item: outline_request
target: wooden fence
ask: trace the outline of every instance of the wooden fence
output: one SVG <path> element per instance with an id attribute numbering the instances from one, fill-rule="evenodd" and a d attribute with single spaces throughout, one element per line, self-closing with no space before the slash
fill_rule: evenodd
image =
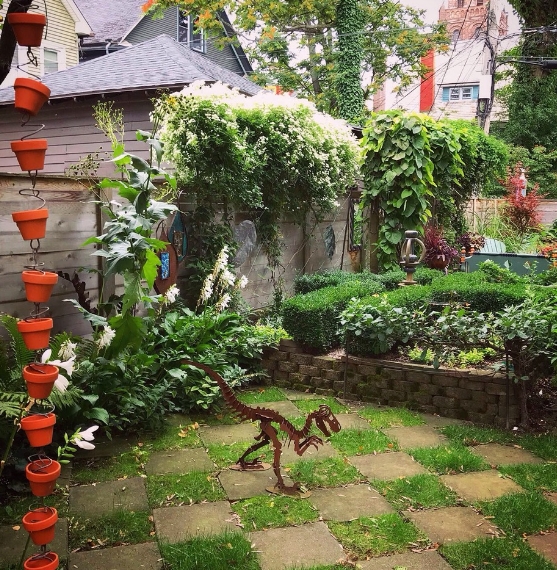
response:
<path id="1" fill-rule="evenodd" d="M 466 211 L 468 223 L 473 231 L 481 230 L 482 226 L 489 220 L 489 218 L 500 213 L 504 202 L 504 199 L 497 199 L 475 198 L 470 201 Z M 541 221 L 543 225 L 550 226 L 557 218 L 557 200 L 548 200 L 542 199 L 540 205 Z"/>

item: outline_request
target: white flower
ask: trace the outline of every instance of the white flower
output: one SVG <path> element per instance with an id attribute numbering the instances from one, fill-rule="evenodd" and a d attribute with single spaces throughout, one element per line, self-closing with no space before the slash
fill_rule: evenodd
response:
<path id="1" fill-rule="evenodd" d="M 227 284 L 232 287 L 235 283 L 235 276 L 232 272 L 225 268 L 221 275 L 221 279 Z"/>
<path id="2" fill-rule="evenodd" d="M 248 278 L 244 275 L 242 275 L 238 282 L 238 285 L 240 289 L 244 289 L 248 283 Z"/>
<path id="3" fill-rule="evenodd" d="M 214 274 L 218 274 L 225 270 L 228 263 L 228 248 L 225 244 L 220 252 L 215 265 Z"/>
<path id="4" fill-rule="evenodd" d="M 226 293 L 219 301 L 215 306 L 215 307 L 218 312 L 222 312 L 229 304 L 231 300 L 231 298 L 230 294 Z"/>
<path id="5" fill-rule="evenodd" d="M 76 357 L 75 351 L 76 347 L 77 347 L 77 343 L 73 343 L 68 340 L 62 343 L 58 352 L 58 356 L 59 356 L 61 360 L 69 360 Z"/>
<path id="6" fill-rule="evenodd" d="M 103 330 L 99 335 L 96 341 L 98 349 L 104 348 L 109 346 L 113 338 L 115 337 L 116 333 L 110 326 L 105 326 Z"/>
<path id="7" fill-rule="evenodd" d="M 200 300 L 203 302 L 207 301 L 211 296 L 213 292 L 213 275 L 211 274 L 209 275 L 208 275 L 203 284 L 203 287 L 200 296 Z"/>
<path id="8" fill-rule="evenodd" d="M 69 380 L 63 376 L 60 373 L 54 383 L 54 388 L 56 388 L 61 393 L 65 392 L 69 384 Z"/>
<path id="9" fill-rule="evenodd" d="M 164 304 L 170 304 L 174 303 L 179 296 L 180 292 L 179 288 L 175 285 L 174 285 L 168 289 L 164 295 Z"/>
<path id="10" fill-rule="evenodd" d="M 63 362 L 59 360 L 49 360 L 52 354 L 52 350 L 48 349 L 43 354 L 41 358 L 41 363 L 45 364 L 47 363 L 51 365 L 56 366 L 65 370 L 66 374 L 70 377 L 72 376 L 75 366 L 75 352 L 73 356 L 66 361 Z M 59 392 L 65 392 L 69 384 L 68 380 L 63 374 L 59 374 L 55 381 L 54 386 Z M 70 348 L 77 345 L 68 341 L 67 344 L 71 345 Z M 64 342 L 59 352 L 63 353 Z M 66 348 L 66 353 L 70 352 Z"/>
<path id="11" fill-rule="evenodd" d="M 98 425 L 94 425 L 87 429 L 76 433 L 73 439 L 73 443 L 82 449 L 91 450 L 95 448 L 94 444 L 88 443 L 94 440 L 93 432 L 97 430 L 99 427 Z"/>

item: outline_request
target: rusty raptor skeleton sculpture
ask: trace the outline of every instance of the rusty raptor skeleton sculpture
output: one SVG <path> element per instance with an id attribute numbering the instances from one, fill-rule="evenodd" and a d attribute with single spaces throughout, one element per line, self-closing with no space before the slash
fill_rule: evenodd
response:
<path id="1" fill-rule="evenodd" d="M 193 366 L 206 372 L 208 376 L 218 384 L 227 405 L 243 420 L 258 421 L 262 432 L 255 437 L 256 443 L 249 447 L 236 463 L 243 469 L 255 468 L 260 462 L 257 458 L 251 461 L 246 459 L 249 455 L 267 444 L 272 443 L 274 452 L 273 469 L 277 479 L 276 489 L 283 493 L 297 493 L 300 485 L 289 486 L 285 485 L 280 471 L 280 461 L 282 446 L 277 430 L 272 424 L 277 424 L 279 429 L 285 433 L 294 444 L 294 449 L 300 457 L 311 445 L 316 448 L 323 443 L 322 439 L 315 435 L 309 435 L 313 421 L 325 436 L 329 436 L 331 432 L 339 432 L 341 428 L 340 424 L 328 406 L 322 405 L 307 416 L 304 426 L 300 429 L 296 429 L 294 425 L 276 411 L 266 408 L 248 406 L 239 401 L 230 387 L 218 373 L 205 364 L 187 360 L 182 360 L 182 364 Z"/>

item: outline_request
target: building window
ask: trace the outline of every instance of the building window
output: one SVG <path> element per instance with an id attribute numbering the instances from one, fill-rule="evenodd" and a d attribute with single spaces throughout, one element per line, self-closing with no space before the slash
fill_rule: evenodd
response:
<path id="1" fill-rule="evenodd" d="M 483 0 L 477 0 L 476 5 L 479 6 L 483 6 L 484 3 Z"/>
<path id="2" fill-rule="evenodd" d="M 460 31 L 461 30 L 457 29 L 452 32 L 452 42 L 455 43 L 459 40 Z"/>
<path id="3" fill-rule="evenodd" d="M 198 18 L 193 18 L 179 10 L 178 29 L 178 42 L 187 44 L 192 49 L 204 53 L 206 49 L 205 43 L 204 30 L 198 27 Z"/>
<path id="4" fill-rule="evenodd" d="M 457 8 L 463 8 L 464 6 L 464 0 L 457 0 Z"/>
<path id="5" fill-rule="evenodd" d="M 43 53 L 44 70 L 43 72 L 45 75 L 51 73 L 57 72 L 59 69 L 58 51 L 51 49 L 44 48 Z"/>
<path id="6" fill-rule="evenodd" d="M 470 86 L 455 86 L 443 87 L 442 98 L 443 101 L 447 102 L 470 101 L 478 99 L 479 91 L 479 85 L 472 85 Z"/>

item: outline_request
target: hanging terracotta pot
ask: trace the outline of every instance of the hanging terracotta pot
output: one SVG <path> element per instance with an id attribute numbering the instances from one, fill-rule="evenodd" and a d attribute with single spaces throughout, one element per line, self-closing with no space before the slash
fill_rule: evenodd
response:
<path id="1" fill-rule="evenodd" d="M 43 447 L 48 445 L 52 442 L 54 427 L 56 420 L 56 415 L 53 413 L 48 413 L 46 414 L 32 414 L 21 419 L 21 428 L 25 431 L 31 447 Z"/>
<path id="2" fill-rule="evenodd" d="M 29 47 L 40 47 L 42 40 L 43 30 L 46 24 L 46 16 L 42 14 L 16 12 L 8 15 L 7 18 L 10 25 L 11 25 L 19 45 Z"/>
<path id="3" fill-rule="evenodd" d="M 48 398 L 51 392 L 59 373 L 58 367 L 48 364 L 34 363 L 23 368 L 23 377 L 26 381 L 28 393 L 30 398 L 39 399 L 43 399 Z"/>
<path id="4" fill-rule="evenodd" d="M 48 144 L 46 139 L 26 139 L 26 140 L 11 141 L 11 149 L 16 155 L 21 170 L 26 171 L 35 171 L 44 169 L 45 156 Z"/>
<path id="5" fill-rule="evenodd" d="M 58 512 L 54 507 L 44 506 L 30 511 L 23 516 L 22 522 L 25 529 L 30 535 L 31 539 L 35 545 L 42 546 L 53 541 L 55 532 L 55 525 L 58 520 Z"/>
<path id="6" fill-rule="evenodd" d="M 53 327 L 53 320 L 50 318 L 35 318 L 37 319 L 21 320 L 17 322 L 17 327 L 26 345 L 29 350 L 40 350 L 48 347 L 50 339 L 50 332 Z"/>
<path id="7" fill-rule="evenodd" d="M 41 209 L 19 211 L 12 213 L 12 219 L 18 226 L 18 228 L 24 240 L 41 239 L 45 237 L 46 231 L 46 223 L 48 216 L 48 209 L 41 208 Z"/>
<path id="8" fill-rule="evenodd" d="M 46 272 L 29 270 L 22 272 L 22 279 L 25 285 L 26 297 L 29 302 L 38 303 L 47 302 L 50 297 L 52 290 L 58 279 L 58 274 L 51 272 Z"/>
<path id="9" fill-rule="evenodd" d="M 51 91 L 48 87 L 38 80 L 27 78 L 16 78 L 14 83 L 15 99 L 14 107 L 18 112 L 27 113 L 32 116 L 36 115 L 49 98 Z"/>
<path id="10" fill-rule="evenodd" d="M 31 462 L 26 467 L 26 477 L 30 484 L 31 491 L 35 496 L 42 497 L 52 494 L 56 485 L 56 481 L 60 474 L 61 470 L 61 466 L 59 462 L 46 458 L 42 458 Z"/>
<path id="11" fill-rule="evenodd" d="M 59 557 L 55 552 L 49 551 L 50 552 L 40 553 L 35 555 L 29 558 L 25 561 L 23 566 L 24 570 L 56 570 L 59 566 Z"/>

